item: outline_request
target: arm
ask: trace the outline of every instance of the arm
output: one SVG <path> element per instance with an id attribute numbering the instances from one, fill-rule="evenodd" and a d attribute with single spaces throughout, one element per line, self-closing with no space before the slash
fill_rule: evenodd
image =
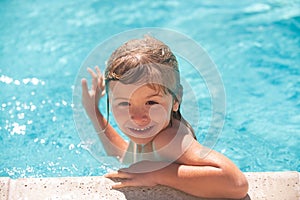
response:
<path id="1" fill-rule="evenodd" d="M 194 141 L 190 148 L 178 159 L 177 163 L 174 163 L 160 170 L 153 172 L 154 179 L 157 184 L 166 185 L 196 196 L 212 198 L 242 198 L 246 196 L 248 189 L 248 184 L 246 178 L 238 168 L 226 157 L 212 150 L 205 158 L 202 158 L 196 154 L 202 147 L 198 142 Z"/>
<path id="2" fill-rule="evenodd" d="M 158 184 L 169 186 L 183 191 L 196 196 L 212 198 L 242 198 L 246 196 L 248 189 L 248 183 L 244 175 L 233 162 L 223 155 L 211 149 L 206 148 L 196 141 L 186 128 L 185 126 L 175 126 L 177 137 L 174 137 L 173 131 L 160 134 L 155 143 L 156 148 L 163 157 L 176 161 L 165 168 L 153 172 Z"/>
<path id="3" fill-rule="evenodd" d="M 88 88 L 86 79 L 82 79 L 82 102 L 83 106 L 95 129 L 103 145 L 106 152 L 110 156 L 122 157 L 127 148 L 128 144 L 116 131 L 109 123 L 107 126 L 107 121 L 100 111 L 98 105 L 100 98 L 104 96 L 105 92 L 104 80 L 98 67 L 95 67 L 97 74 L 90 68 L 88 68 L 88 72 L 92 75 L 92 86 L 90 90 Z M 102 130 L 106 130 L 103 133 Z"/>
<path id="4" fill-rule="evenodd" d="M 195 196 L 211 198 L 242 198 L 246 196 L 248 189 L 248 184 L 246 179 L 242 172 L 226 157 L 212 150 L 206 151 L 207 150 L 196 141 L 191 134 L 180 134 L 183 136 L 173 139 L 172 134 L 166 133 L 164 134 L 160 134 L 156 139 L 156 148 L 161 155 L 169 160 L 175 160 L 175 162 L 162 165 L 167 167 L 165 167 L 155 171 L 151 171 L 143 173 L 133 173 L 142 168 L 148 168 L 151 164 L 155 170 L 155 168 L 162 163 L 158 162 L 145 161 L 134 164 L 128 168 L 108 175 L 107 177 L 113 177 L 126 178 L 113 187 L 115 188 L 130 186 L 144 186 L 165 185 L 185 192 Z"/>

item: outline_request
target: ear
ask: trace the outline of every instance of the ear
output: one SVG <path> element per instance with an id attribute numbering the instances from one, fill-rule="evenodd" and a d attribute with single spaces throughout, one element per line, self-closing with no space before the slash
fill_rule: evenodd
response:
<path id="1" fill-rule="evenodd" d="M 175 112 L 177 112 L 179 108 L 179 104 L 180 105 L 178 101 L 176 100 L 175 99 L 173 105 L 172 110 Z"/>
<path id="2" fill-rule="evenodd" d="M 173 108 L 172 108 L 174 112 L 177 112 L 181 103 L 182 99 L 183 89 L 182 85 L 180 83 L 176 96 L 176 98 L 174 98 Z"/>

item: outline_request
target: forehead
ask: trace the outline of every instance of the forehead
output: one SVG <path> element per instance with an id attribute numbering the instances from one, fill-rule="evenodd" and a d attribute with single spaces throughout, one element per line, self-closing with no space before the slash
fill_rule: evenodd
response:
<path id="1" fill-rule="evenodd" d="M 123 84 L 122 82 L 118 81 L 110 81 L 109 86 L 109 95 L 110 95 L 114 97 L 129 97 L 133 95 L 137 94 L 141 97 L 146 96 L 144 97 L 151 95 L 163 95 L 163 93 L 159 90 L 152 88 L 149 85 L 145 84 Z"/>

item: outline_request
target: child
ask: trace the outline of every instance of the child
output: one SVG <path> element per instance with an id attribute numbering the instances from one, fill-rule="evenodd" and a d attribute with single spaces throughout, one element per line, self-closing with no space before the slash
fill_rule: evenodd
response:
<path id="1" fill-rule="evenodd" d="M 182 98 L 182 87 L 180 83 L 178 64 L 175 56 L 165 44 L 154 38 L 147 36 L 141 39 L 131 40 L 121 46 L 113 53 L 108 61 L 104 78 L 97 66 L 94 70 L 87 68 L 92 77 L 92 88 L 88 90 L 87 81 L 82 79 L 82 102 L 86 112 L 91 120 L 108 155 L 117 157 L 123 162 L 132 163 L 129 167 L 106 175 L 109 178 L 120 178 L 121 182 L 115 183 L 112 188 L 118 188 L 130 186 L 145 186 L 166 185 L 196 196 L 212 198 L 242 198 L 246 196 L 248 189 L 248 183 L 242 172 L 227 158 L 221 154 L 206 148 L 197 142 L 193 129 L 180 113 L 180 106 Z M 105 95 L 105 89 L 107 93 L 108 104 L 111 108 L 115 120 L 120 130 L 129 138 L 131 142 L 126 142 L 108 122 L 102 114 L 98 107 L 99 99 Z"/>

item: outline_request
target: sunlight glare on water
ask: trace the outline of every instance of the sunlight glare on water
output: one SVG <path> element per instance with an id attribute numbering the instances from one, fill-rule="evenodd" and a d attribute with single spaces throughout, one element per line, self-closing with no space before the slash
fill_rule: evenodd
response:
<path id="1" fill-rule="evenodd" d="M 86 151 L 85 146 L 79 139 L 73 120 L 72 92 L 75 78 L 82 62 L 97 45 L 113 35 L 132 28 L 155 27 L 168 28 L 185 34 L 203 46 L 219 68 L 226 92 L 226 117 L 224 129 L 214 148 L 229 157 L 244 171 L 271 171 L 300 170 L 299 152 L 300 134 L 300 45 L 300 12 L 298 0 L 290 1 L 264 0 L 258 3 L 249 0 L 241 1 L 197 1 L 193 2 L 175 1 L 147 1 L 133 2 L 96 1 L 87 2 L 82 0 L 74 2 L 52 1 L 37 2 L 29 0 L 21 2 L 17 1 L 0 1 L 0 53 L 0 176 L 8 176 L 13 178 L 26 177 L 43 177 L 100 175 L 119 167 L 112 158 L 105 157 L 102 163 L 98 162 Z M 201 129 L 207 126 L 205 120 L 209 114 L 207 105 L 203 104 L 200 111 L 203 118 L 198 131 L 198 139 L 202 140 Z M 183 75 L 201 89 L 203 82 L 186 70 Z M 209 97 L 199 89 L 199 98 L 205 102 Z M 188 101 L 189 94 L 184 94 L 184 101 Z"/>

